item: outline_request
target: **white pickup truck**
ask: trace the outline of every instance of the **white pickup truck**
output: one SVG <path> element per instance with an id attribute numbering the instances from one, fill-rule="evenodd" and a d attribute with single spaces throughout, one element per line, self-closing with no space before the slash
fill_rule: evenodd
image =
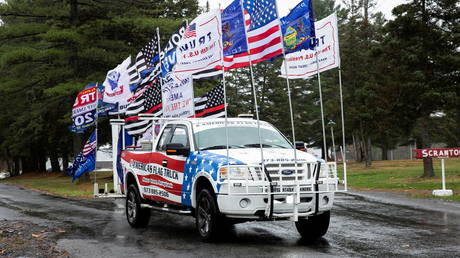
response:
<path id="1" fill-rule="evenodd" d="M 121 155 L 124 177 L 123 189 L 126 194 L 126 213 L 129 224 L 134 227 L 142 227 L 148 225 L 151 209 L 195 216 L 198 233 L 204 241 L 212 241 L 230 225 L 241 222 L 257 220 L 272 220 L 291 219 L 302 237 L 311 240 L 319 238 L 326 233 L 329 225 L 330 213 L 339 182 L 335 163 L 327 163 L 305 152 L 293 149 L 292 144 L 273 126 L 266 122 L 242 118 L 222 119 L 190 119 L 167 121 L 156 140 L 134 150 L 124 150 Z"/>

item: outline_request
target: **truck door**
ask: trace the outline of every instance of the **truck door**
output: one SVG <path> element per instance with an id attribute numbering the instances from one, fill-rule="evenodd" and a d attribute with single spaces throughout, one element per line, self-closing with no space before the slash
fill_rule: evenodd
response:
<path id="1" fill-rule="evenodd" d="M 150 158 L 151 166 L 149 178 L 149 188 L 152 189 L 146 197 L 153 200 L 177 204 L 181 204 L 181 191 L 183 180 L 183 174 L 186 157 L 177 155 L 166 155 L 166 144 L 171 143 L 181 143 L 185 146 L 189 146 L 188 131 L 186 125 L 167 125 L 160 137 L 157 145 L 152 153 Z"/>

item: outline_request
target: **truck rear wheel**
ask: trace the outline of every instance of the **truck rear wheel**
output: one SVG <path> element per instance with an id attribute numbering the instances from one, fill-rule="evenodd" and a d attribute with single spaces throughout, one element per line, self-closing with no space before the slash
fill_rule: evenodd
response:
<path id="1" fill-rule="evenodd" d="M 330 211 L 327 211 L 321 214 L 308 217 L 308 219 L 299 219 L 295 224 L 297 230 L 303 239 L 311 241 L 319 238 L 325 235 L 328 229 L 330 220 Z"/>
<path id="2" fill-rule="evenodd" d="M 132 227 L 136 228 L 140 227 L 144 227 L 148 225 L 150 217 L 150 209 L 146 208 L 141 208 L 141 198 L 138 189 L 135 185 L 131 184 L 128 188 L 126 199 L 126 215 L 128 222 Z"/>
<path id="3" fill-rule="evenodd" d="M 200 235 L 201 239 L 206 242 L 215 241 L 218 237 L 221 227 L 223 229 L 222 218 L 218 210 L 217 204 L 214 197 L 209 190 L 205 189 L 200 191 L 197 199 L 196 214 L 196 226 Z"/>

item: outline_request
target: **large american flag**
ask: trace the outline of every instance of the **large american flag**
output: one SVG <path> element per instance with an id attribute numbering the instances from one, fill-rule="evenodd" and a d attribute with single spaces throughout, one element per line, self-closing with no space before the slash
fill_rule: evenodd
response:
<path id="1" fill-rule="evenodd" d="M 208 92 L 204 95 L 195 99 L 195 117 L 202 117 L 217 118 L 225 116 L 224 91 L 223 84 L 221 83 L 216 87 Z"/>
<path id="2" fill-rule="evenodd" d="M 244 0 L 243 5 L 244 9 L 245 25 L 250 28 L 247 34 L 251 59 L 253 64 L 270 59 L 282 54 L 283 44 L 281 40 L 281 34 L 279 22 L 277 15 L 276 4 L 276 0 Z M 238 54 L 224 57 L 224 65 L 227 70 L 249 66 L 248 52 Z"/>
<path id="3" fill-rule="evenodd" d="M 127 109 L 126 114 L 127 118 L 125 118 L 125 129 L 129 135 L 140 135 L 144 133 L 151 125 L 151 121 L 139 119 L 139 114 L 144 113 L 152 114 L 157 117 L 160 117 L 162 114 L 162 102 L 161 87 L 158 76 L 155 80 L 146 85 L 145 85 L 136 92 L 136 99 L 131 102 Z"/>

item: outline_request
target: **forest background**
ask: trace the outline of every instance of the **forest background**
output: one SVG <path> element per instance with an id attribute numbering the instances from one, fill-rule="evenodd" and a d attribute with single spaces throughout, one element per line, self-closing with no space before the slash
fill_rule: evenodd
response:
<path id="1" fill-rule="evenodd" d="M 103 81 L 107 71 L 112 69 L 130 55 L 134 57 L 159 28 L 163 46 L 183 20 L 191 20 L 208 8 L 199 6 L 197 0 L 123 0 L 114 2 L 107 0 L 25 0 L 9 0 L 0 4 L 0 160 L 5 161 L 10 172 L 44 171 L 46 160 L 50 159 L 53 172 L 60 171 L 59 159 L 63 160 L 64 167 L 79 152 L 87 135 L 77 135 L 68 130 L 71 120 L 71 109 L 76 95 L 88 83 Z M 366 166 L 372 166 L 372 146 L 382 148 L 382 160 L 387 159 L 387 151 L 402 145 L 416 144 L 417 148 L 428 148 L 434 143 L 443 143 L 448 147 L 459 147 L 460 133 L 460 3 L 455 0 L 413 0 L 393 8 L 393 20 L 386 20 L 383 14 L 375 11 L 376 0 L 313 0 L 315 19 L 319 20 L 336 11 L 338 15 L 345 111 L 346 143 L 354 146 L 356 160 Z M 271 122 L 287 136 L 291 137 L 286 81 L 279 77 L 281 61 L 279 57 L 275 62 L 264 62 L 254 66 L 257 96 L 261 119 Z M 322 136 L 317 79 L 313 77 L 306 80 L 291 80 L 296 132 L 296 139 L 305 141 L 312 147 L 322 148 Z M 227 73 L 227 93 L 230 116 L 254 111 L 249 69 L 243 68 Z M 321 73 L 326 122 L 331 120 L 340 125 L 340 109 L 338 81 L 338 71 L 335 69 Z M 109 118 L 99 118 L 99 145 L 111 142 Z M 203 94 L 218 83 L 213 81 L 194 84 L 195 95 Z M 434 176 L 431 159 L 425 159 L 422 177 Z M 335 126 L 336 143 L 341 142 L 341 127 Z M 327 134 L 327 146 L 331 146 L 331 136 Z"/>

